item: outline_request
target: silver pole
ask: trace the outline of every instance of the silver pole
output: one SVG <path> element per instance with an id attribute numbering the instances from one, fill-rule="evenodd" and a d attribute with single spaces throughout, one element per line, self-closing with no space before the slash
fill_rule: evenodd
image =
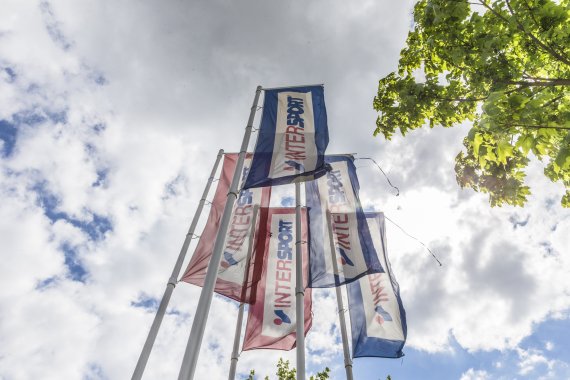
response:
<path id="1" fill-rule="evenodd" d="M 335 286 L 336 295 L 342 341 L 343 345 L 344 359 L 347 380 L 353 380 L 352 365 L 352 361 L 350 355 L 350 351 L 348 343 L 348 339 L 342 298 L 341 287 L 339 286 Z M 335 241 L 333 233 L 333 228 L 331 214 L 327 209 L 327 222 L 329 231 L 331 256 L 333 269 L 333 274 L 338 275 L 339 274 Z"/>
<path id="2" fill-rule="evenodd" d="M 303 276 L 302 237 L 301 212 L 301 196 L 300 183 L 296 181 L 295 186 L 296 210 L 296 346 L 297 368 L 297 380 L 305 380 L 305 359 L 304 314 L 304 285 Z"/>
<path id="3" fill-rule="evenodd" d="M 234 380 L 236 372 L 237 364 L 239 357 L 239 349 L 245 304 L 241 301 L 239 308 L 235 334 L 234 338 L 233 349 L 231 357 L 231 362 L 228 380 Z M 249 242 L 243 279 L 243 286 L 245 287 L 247 282 L 253 249 L 254 239 L 255 239 L 256 225 L 259 206 L 255 205 L 254 208 Z"/>
<path id="4" fill-rule="evenodd" d="M 178 378 L 180 380 L 191 380 L 193 379 L 210 307 L 223 249 L 228 228 L 234 204 L 238 196 L 238 187 L 242 172 L 244 161 L 250 138 L 255 115 L 259 98 L 262 88 L 258 86 L 254 98 L 236 166 L 235 171 L 227 198 L 213 250 L 212 256 L 210 260 L 201 292 L 181 367 Z"/>
<path id="5" fill-rule="evenodd" d="M 200 217 L 208 194 L 220 161 L 224 153 L 223 149 L 220 149 L 213 168 L 197 208 L 189 229 L 167 285 L 160 304 L 154 319 L 132 376 L 132 380 L 140 380 L 143 374 L 155 340 L 167 307 L 173 291 L 176 285 L 179 274 Z"/>

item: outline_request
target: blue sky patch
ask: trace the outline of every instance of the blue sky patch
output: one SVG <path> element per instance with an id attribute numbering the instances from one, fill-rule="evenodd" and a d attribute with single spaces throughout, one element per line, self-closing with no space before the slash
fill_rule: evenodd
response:
<path id="1" fill-rule="evenodd" d="M 38 282 L 35 288 L 35 289 L 40 291 L 44 290 L 49 287 L 56 282 L 57 278 L 56 276 L 52 276 L 52 277 L 47 278 Z"/>
<path id="2" fill-rule="evenodd" d="M 0 120 L 0 138 L 2 141 L 2 157 L 6 158 L 10 156 L 13 152 L 15 145 L 17 137 L 17 130 L 16 126 L 12 124 L 5 120 Z"/>
<path id="3" fill-rule="evenodd" d="M 60 220 L 64 220 L 76 227 L 80 229 L 85 233 L 89 235 L 90 239 L 94 241 L 99 241 L 103 239 L 106 232 L 112 231 L 112 224 L 109 218 L 93 213 L 91 221 L 80 220 L 72 217 L 66 213 L 57 210 L 59 203 L 59 199 L 47 189 L 45 180 L 44 182 L 39 182 L 32 188 L 36 193 L 37 197 L 37 201 L 44 210 L 46 216 L 53 222 Z"/>
<path id="4" fill-rule="evenodd" d="M 105 169 L 103 169 L 97 170 L 97 180 L 91 185 L 94 187 L 100 187 L 104 186 L 106 182 L 108 177 L 109 169 L 107 168 Z"/>
<path id="5" fill-rule="evenodd" d="M 70 41 L 68 41 L 60 27 L 60 22 L 56 21 L 55 15 L 49 2 L 45 1 L 40 3 L 40 9 L 42 13 L 44 19 L 44 23 L 48 34 L 54 43 L 62 49 L 66 51 L 70 49 L 72 45 Z"/>
<path id="6" fill-rule="evenodd" d="M 97 74 L 94 79 L 95 83 L 101 86 L 108 84 L 108 80 L 101 74 Z"/>
<path id="7" fill-rule="evenodd" d="M 37 110 L 25 110 L 13 115 L 12 117 L 16 125 L 17 124 L 24 124 L 28 125 L 33 126 L 43 123 L 47 121 L 47 116 L 42 113 L 37 112 Z"/>
<path id="8" fill-rule="evenodd" d="M 518 227 L 522 227 L 526 226 L 529 221 L 530 217 L 530 214 L 528 214 L 524 220 L 517 215 L 515 214 L 509 217 L 509 222 L 513 225 L 513 229 L 517 229 Z"/>
<path id="9" fill-rule="evenodd" d="M 88 372 L 84 374 L 83 380 L 105 380 L 109 378 L 105 375 L 103 368 L 99 364 L 95 363 L 89 363 L 87 371 Z"/>
<path id="10" fill-rule="evenodd" d="M 104 131 L 105 131 L 107 126 L 103 123 L 98 123 L 92 126 L 93 131 L 97 134 L 99 134 Z"/>
<path id="11" fill-rule="evenodd" d="M 141 294 L 138 299 L 137 301 L 131 301 L 131 306 L 145 309 L 145 310 L 150 312 L 154 312 L 158 309 L 159 305 L 159 300 L 155 298 L 142 294 Z"/>
<path id="12" fill-rule="evenodd" d="M 12 68 L 8 67 L 7 67 L 3 69 L 7 74 L 9 78 L 8 78 L 7 82 L 9 83 L 13 83 L 16 80 L 17 76 L 15 72 Z"/>
<path id="13" fill-rule="evenodd" d="M 24 124 L 31 126 L 35 126 L 44 123 L 48 120 L 56 124 L 59 123 L 65 124 L 68 121 L 67 110 L 59 110 L 55 111 L 40 109 L 36 108 L 22 111 L 11 116 L 13 120 L 15 125 Z"/>
<path id="14" fill-rule="evenodd" d="M 84 283 L 88 274 L 86 270 L 82 265 L 78 257 L 76 249 L 69 244 L 65 243 L 60 247 L 64 253 L 65 261 L 65 265 L 69 271 L 69 275 L 70 279 L 74 281 L 78 281 Z"/>
<path id="15" fill-rule="evenodd" d="M 354 360 L 355 378 L 384 380 L 389 373 L 393 379 L 420 379 L 425 380 L 458 379 L 471 368 L 477 371 L 487 371 L 489 379 L 536 379 L 546 375 L 549 370 L 544 362 L 538 362 L 533 370 L 521 375 L 521 357 L 518 351 L 509 349 L 501 351 L 497 350 L 469 352 L 458 343 L 453 336 L 450 336 L 451 352 L 432 353 L 405 347 L 403 352 L 407 355 L 400 359 L 360 358 Z M 536 326 L 532 334 L 521 342 L 518 347 L 531 353 L 544 356 L 548 360 L 556 360 L 567 361 L 570 356 L 570 348 L 567 343 L 570 339 L 570 319 L 554 320 L 550 319 Z M 553 369 L 555 378 L 565 378 L 567 368 L 563 363 Z"/>

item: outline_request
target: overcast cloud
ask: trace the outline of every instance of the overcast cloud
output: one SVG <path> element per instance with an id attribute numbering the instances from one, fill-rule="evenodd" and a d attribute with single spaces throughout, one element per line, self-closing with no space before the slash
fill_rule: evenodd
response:
<path id="1" fill-rule="evenodd" d="M 377 160 L 402 192 L 398 198 L 371 161 L 357 161 L 363 205 L 384 211 L 390 219 L 430 247 L 445 265 L 440 268 L 424 248 L 391 223 L 387 223 L 390 260 L 400 284 L 408 319 L 408 349 L 423 353 L 450 355 L 462 350 L 472 353 L 498 352 L 500 356 L 483 369 L 468 363 L 459 371 L 461 379 L 488 379 L 510 367 L 519 378 L 561 378 L 570 376 L 567 358 L 552 356 L 561 348 L 539 337 L 542 347 L 522 348 L 520 342 L 534 334 L 540 324 L 558 320 L 567 324 L 570 304 L 570 213 L 558 206 L 563 188 L 542 178 L 542 164 L 534 161 L 528 174 L 533 193 L 527 208 L 489 208 L 486 196 L 457 188 L 452 166 L 467 128 L 421 130 L 388 142 L 372 137 L 376 115 L 371 106 L 379 78 L 394 70 L 411 21 L 412 1 L 151 1 L 3 1 L 0 16 L 0 274 L 0 379 L 122 379 L 130 377 L 218 149 L 238 151 L 256 85 L 268 86 L 325 83 L 331 142 L 328 153 L 354 153 Z M 200 288 L 181 283 L 176 289 L 145 373 L 148 379 L 177 377 Z M 334 378 L 342 378 L 342 350 L 336 321 L 334 293 L 315 291 L 313 328 L 307 339 L 309 370 L 313 373 L 327 365 L 334 370 Z M 196 373 L 215 379 L 226 378 L 238 305 L 215 296 Z M 294 359 L 294 352 L 252 351 L 241 355 L 238 370 L 245 375 L 252 367 L 260 374 L 273 374 L 278 357 Z M 375 370 L 356 359 L 355 368 L 362 378 L 386 378 L 380 359 Z M 415 366 L 411 358 L 402 365 Z"/>

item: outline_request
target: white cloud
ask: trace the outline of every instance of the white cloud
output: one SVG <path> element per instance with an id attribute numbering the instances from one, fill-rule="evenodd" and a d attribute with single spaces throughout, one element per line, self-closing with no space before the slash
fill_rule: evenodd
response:
<path id="1" fill-rule="evenodd" d="M 545 366 L 549 370 L 553 368 L 555 361 L 547 359 L 540 350 L 531 350 L 516 349 L 520 359 L 518 364 L 519 370 L 519 374 L 523 375 L 527 375 L 532 372 L 536 370 L 541 365 Z"/>
<path id="2" fill-rule="evenodd" d="M 475 370 L 471 367 L 469 370 L 462 374 L 460 380 L 486 380 L 490 378 L 488 373 L 486 371 L 482 370 Z"/>
<path id="3" fill-rule="evenodd" d="M 358 160 L 363 202 L 386 211 L 390 218 L 431 247 L 445 263 L 440 269 L 421 246 L 388 223 L 390 258 L 401 287 L 408 318 L 409 346 L 429 351 L 450 350 L 449 334 L 470 351 L 512 348 L 532 332 L 533 325 L 553 316 L 565 317 L 569 307 L 568 256 L 570 217 L 556 206 L 561 187 L 543 181 L 540 165 L 535 164 L 530 175 L 535 193 L 526 209 L 489 209 L 485 196 L 456 189 L 452 158 L 460 148 L 465 129 L 419 131 L 389 143 L 371 136 L 376 115 L 371 106 L 377 79 L 395 67 L 408 26 L 411 1 L 392 3 L 313 2 L 301 10 L 287 3 L 248 2 L 232 4 L 223 1 L 158 4 L 137 1 L 82 3 L 65 0 L 37 3 L 7 0 L 0 16 L 0 118 L 19 125 L 14 153 L 0 162 L 0 249 L 1 310 L 8 310 L 0 320 L 0 377 L 19 379 L 38 377 L 43 379 L 124 378 L 131 374 L 154 314 L 133 304 L 143 295 L 160 298 L 218 149 L 237 150 L 256 86 L 325 82 L 331 135 L 330 153 L 354 152 L 377 159 L 402 191 L 397 199 L 375 167 Z M 172 378 L 177 375 L 200 289 L 182 283 L 176 289 L 145 373 L 148 378 Z M 342 370 L 335 300 L 331 291 L 315 291 L 313 328 L 307 339 L 310 369 L 316 372 L 326 365 Z M 213 379 L 225 377 L 228 367 L 237 305 L 214 297 L 197 373 L 206 373 Z M 280 355 L 294 362 L 295 352 L 252 351 L 241 354 L 238 370 L 244 374 L 254 367 L 259 374 L 273 374 Z M 70 243 L 87 274 L 84 282 L 73 281 L 62 247 Z M 96 241 L 78 223 L 92 223 L 95 214 L 109 220 L 112 229 Z M 535 352 L 521 351 L 521 374 L 552 362 Z M 35 185 L 41 183 L 56 199 L 53 212 L 67 215 L 50 221 Z M 484 378 L 486 372 L 469 369 L 464 379 Z M 515 216 L 528 224 L 514 228 L 509 219 Z M 16 122 L 15 114 L 42 119 Z"/>

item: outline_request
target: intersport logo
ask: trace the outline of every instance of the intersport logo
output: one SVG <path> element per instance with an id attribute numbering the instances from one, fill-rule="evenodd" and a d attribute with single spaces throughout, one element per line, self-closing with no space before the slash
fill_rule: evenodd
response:
<path id="1" fill-rule="evenodd" d="M 273 322 L 276 325 L 280 325 L 283 323 L 291 323 L 291 320 L 286 311 L 292 309 L 292 301 L 291 297 L 293 285 L 292 267 L 293 251 L 292 253 L 293 239 L 293 223 L 282 219 L 278 223 L 278 240 L 276 268 L 275 272 L 274 303 L 274 312 L 277 317 Z"/>

